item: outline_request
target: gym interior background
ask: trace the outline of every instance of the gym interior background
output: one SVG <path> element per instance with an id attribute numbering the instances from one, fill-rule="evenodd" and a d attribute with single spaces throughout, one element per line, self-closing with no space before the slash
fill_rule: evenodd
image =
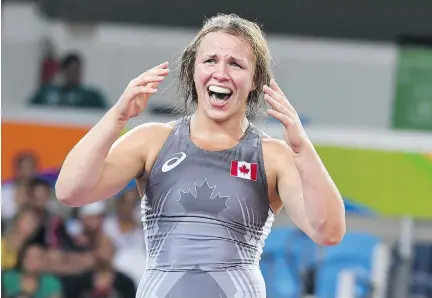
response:
<path id="1" fill-rule="evenodd" d="M 58 204 L 52 188 L 63 159 L 72 147 L 119 97 L 129 80 L 155 64 L 167 60 L 174 64 L 181 50 L 191 40 L 205 18 L 220 12 L 233 13 L 260 22 L 266 32 L 274 60 L 273 70 L 276 79 L 300 115 L 309 135 L 344 197 L 347 213 L 347 235 L 339 246 L 325 248 L 316 246 L 281 213 L 266 243 L 261 262 L 269 298 L 296 297 L 338 298 L 363 297 L 385 298 L 432 297 L 432 2 L 420 0 L 367 1 L 353 0 L 304 1 L 278 0 L 267 2 L 252 0 L 201 2 L 192 0 L 155 2 L 132 0 L 44 0 L 32 1 L 4 0 L 2 4 L 2 254 L 2 273 L 27 269 L 37 257 L 41 270 L 51 274 L 56 284 L 60 284 L 63 297 L 76 297 L 96 291 L 87 281 L 90 277 L 99 278 L 107 269 L 116 273 L 111 286 L 120 297 L 130 297 L 138 283 L 146 263 L 139 211 L 139 200 L 132 183 L 116 197 L 105 203 L 72 210 Z M 176 103 L 175 77 L 170 76 L 143 115 L 131 121 L 129 128 L 146 121 L 167 121 L 177 116 L 172 106 Z M 111 240 L 113 250 L 97 251 L 82 234 L 86 228 Z M 259 114 L 253 121 L 273 137 L 282 137 L 280 124 Z M 82 81 L 75 91 L 66 94 L 59 91 L 66 82 L 73 79 Z M 108 255 L 110 266 L 97 266 L 94 255 Z M 36 249 L 23 251 L 25 241 L 43 245 Z"/>

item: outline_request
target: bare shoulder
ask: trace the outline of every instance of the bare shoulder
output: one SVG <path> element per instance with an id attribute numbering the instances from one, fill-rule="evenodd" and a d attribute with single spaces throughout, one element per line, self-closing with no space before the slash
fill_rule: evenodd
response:
<path id="1" fill-rule="evenodd" d="M 265 136 L 262 139 L 262 146 L 264 165 L 266 175 L 267 179 L 268 191 L 270 203 L 274 211 L 278 214 L 282 208 L 283 204 L 278 193 L 278 182 L 283 175 L 283 173 L 294 168 L 293 161 L 293 152 L 286 142 L 282 140 Z"/>
<path id="2" fill-rule="evenodd" d="M 131 154 L 135 156 L 139 156 L 141 160 L 145 163 L 149 156 L 153 156 L 156 151 L 158 152 L 169 135 L 172 131 L 174 126 L 170 123 L 166 123 L 148 122 L 135 127 L 125 133 L 117 140 L 112 148 L 112 151 L 124 154 Z"/>
<path id="3" fill-rule="evenodd" d="M 166 123 L 153 122 L 145 123 L 138 126 L 132 129 L 128 133 L 132 136 L 133 134 L 133 139 L 144 141 L 152 140 L 159 137 L 168 136 L 172 131 L 175 125 L 175 121 Z"/>
<path id="4" fill-rule="evenodd" d="M 171 121 L 164 124 L 171 126 L 170 127 L 174 128 L 177 122 L 178 121 Z"/>
<path id="5" fill-rule="evenodd" d="M 278 139 L 270 137 L 262 137 L 263 158 L 265 163 L 273 167 L 283 164 L 283 161 L 289 161 L 293 159 L 294 153 L 287 143 L 283 140 Z"/>
<path id="6" fill-rule="evenodd" d="M 143 194 L 147 179 L 149 178 L 148 174 L 150 173 L 155 161 L 156 161 L 158 155 L 175 126 L 177 121 L 172 121 L 165 123 L 146 123 L 141 125 L 134 128 L 136 130 L 134 138 L 139 142 L 144 166 L 141 171 L 137 176 L 138 188 L 141 195 Z"/>

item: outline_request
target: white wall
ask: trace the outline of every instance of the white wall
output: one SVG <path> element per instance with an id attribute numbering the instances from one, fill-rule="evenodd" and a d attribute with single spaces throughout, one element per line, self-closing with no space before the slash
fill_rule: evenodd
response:
<path id="1" fill-rule="evenodd" d="M 20 4 L 6 4 L 3 9 L 2 64 L 2 92 L 3 108 L 21 105 L 36 87 L 35 76 L 38 70 L 39 44 L 41 36 L 48 36 L 53 39 L 60 53 L 70 50 L 82 51 L 86 62 L 85 77 L 87 83 L 100 87 L 113 103 L 116 100 L 130 79 L 154 65 L 165 60 L 173 62 L 181 50 L 195 36 L 193 31 L 156 28 L 132 27 L 116 27 L 106 24 L 85 28 L 72 28 L 63 23 L 48 23 L 40 18 L 31 6 Z M 389 44 L 370 44 L 299 38 L 270 35 L 268 41 L 277 64 L 274 68 L 276 79 L 300 114 L 310 118 L 314 124 L 345 126 L 357 126 L 381 128 L 388 128 L 392 101 L 393 80 L 396 58 L 396 48 Z M 176 101 L 175 89 L 171 88 L 168 92 L 155 96 L 153 102 Z M 172 82 L 172 78 L 164 85 L 169 86 Z"/>

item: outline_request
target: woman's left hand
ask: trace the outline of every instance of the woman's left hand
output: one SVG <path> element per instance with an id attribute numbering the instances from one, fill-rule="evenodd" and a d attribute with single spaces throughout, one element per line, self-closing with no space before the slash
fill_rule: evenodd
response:
<path id="1" fill-rule="evenodd" d="M 271 79 L 270 86 L 264 85 L 263 89 L 264 93 L 264 99 L 273 107 L 267 111 L 269 114 L 278 120 L 284 125 L 285 131 L 285 140 L 295 153 L 299 153 L 302 147 L 309 142 L 308 138 L 297 113 L 275 81 Z"/>

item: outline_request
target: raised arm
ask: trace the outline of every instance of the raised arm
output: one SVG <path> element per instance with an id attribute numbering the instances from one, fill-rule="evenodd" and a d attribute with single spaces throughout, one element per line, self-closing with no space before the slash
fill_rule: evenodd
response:
<path id="1" fill-rule="evenodd" d="M 277 192 L 286 212 L 294 223 L 314 241 L 321 245 L 334 245 L 339 243 L 345 234 L 345 219 L 344 206 L 340 195 L 317 155 L 304 151 L 304 157 L 294 153 L 288 145 L 282 141 L 273 139 L 269 141 L 273 147 L 269 156 L 274 156 L 269 160 L 274 166 L 277 178 L 276 188 Z"/>
<path id="2" fill-rule="evenodd" d="M 280 198 L 286 210 L 295 223 L 316 242 L 323 245 L 334 245 L 340 242 L 346 232 L 345 219 L 345 210 L 341 195 L 330 176 L 303 128 L 297 113 L 275 81 L 271 80 L 270 86 L 264 86 L 265 100 L 273 107 L 267 112 L 272 116 L 280 121 L 284 127 L 285 142 L 275 140 L 274 147 L 278 147 L 274 153 L 278 159 L 276 164 L 280 166 L 277 171 L 277 187 Z"/>
<path id="3" fill-rule="evenodd" d="M 128 120 L 138 115 L 144 110 L 151 95 L 157 92 L 157 85 L 169 74 L 168 63 L 165 62 L 145 72 L 138 77 L 131 81 L 118 101 L 105 115 L 80 141 L 70 152 L 66 158 L 60 172 L 56 185 L 56 196 L 62 203 L 72 206 L 80 206 L 111 197 L 125 187 L 139 172 L 144 167 L 147 142 L 152 139 L 152 131 L 154 131 L 154 124 L 145 124 L 134 129 L 119 138 L 122 131 L 125 127 Z"/>

